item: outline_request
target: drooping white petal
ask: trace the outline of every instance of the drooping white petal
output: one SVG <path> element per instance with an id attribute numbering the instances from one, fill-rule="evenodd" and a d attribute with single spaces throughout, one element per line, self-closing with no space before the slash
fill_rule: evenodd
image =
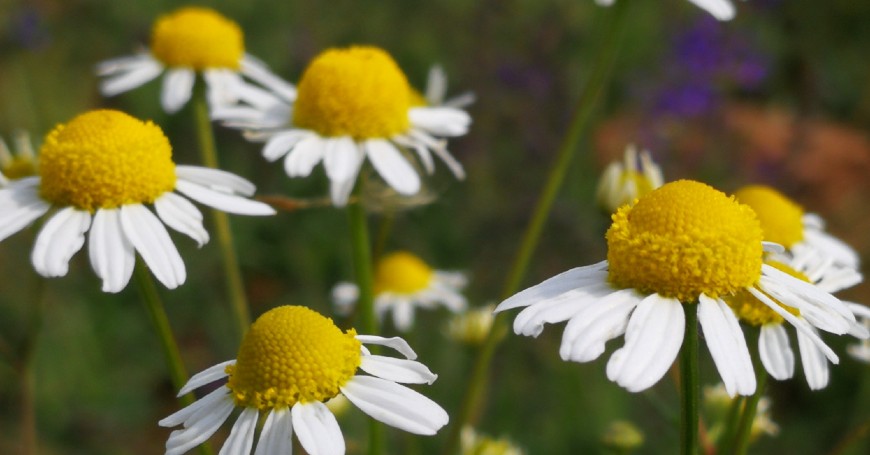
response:
<path id="1" fill-rule="evenodd" d="M 434 152 L 448 167 L 457 179 L 462 180 L 466 177 L 463 167 L 446 149 L 446 141 L 442 140 L 438 140 L 434 138 L 425 131 L 417 128 L 413 128 L 406 134 L 413 139 L 423 144 Z"/>
<path id="2" fill-rule="evenodd" d="M 233 426 L 230 434 L 220 450 L 219 455 L 249 455 L 252 447 L 259 412 L 257 408 L 245 408 L 242 412 Z"/>
<path id="3" fill-rule="evenodd" d="M 761 327 L 761 332 L 759 338 L 759 352 L 762 363 L 769 374 L 774 378 L 778 380 L 784 380 L 792 377 L 794 370 L 794 355 L 790 345 L 788 335 L 782 324 L 766 324 Z"/>
<path id="4" fill-rule="evenodd" d="M 732 398 L 735 394 L 750 395 L 754 393 L 756 388 L 756 382 L 751 359 L 745 339 L 736 316 L 728 305 L 720 299 L 713 299 L 702 293 L 699 298 L 698 309 L 698 318 L 709 350 L 725 386 L 727 392 Z"/>
<path id="5" fill-rule="evenodd" d="M 291 414 L 287 408 L 280 408 L 278 409 L 273 409 L 268 415 L 261 431 L 260 437 L 254 455 L 292 455 L 292 437 L 293 431 Z"/>
<path id="6" fill-rule="evenodd" d="M 759 287 L 765 292 L 782 303 L 798 309 L 803 317 L 815 326 L 823 330 L 838 334 L 846 333 L 855 321 L 854 316 L 845 304 L 832 295 L 819 289 L 814 285 L 791 276 L 766 264 L 762 264 L 762 275 L 759 281 Z"/>
<path id="7" fill-rule="evenodd" d="M 785 247 L 777 243 L 767 241 L 763 241 L 762 244 L 764 252 L 768 253 L 777 254 L 781 254 L 785 253 Z"/>
<path id="8" fill-rule="evenodd" d="M 324 404 L 318 401 L 306 403 L 297 403 L 291 408 L 292 424 L 300 443 L 305 451 L 312 455 L 340 455 L 345 453 L 345 445 L 342 433 L 334 416 Z"/>
<path id="9" fill-rule="evenodd" d="M 418 192 L 420 187 L 420 178 L 416 171 L 402 155 L 397 148 L 388 141 L 377 139 L 372 139 L 365 142 L 366 154 L 374 167 L 382 178 L 394 189 L 401 194 L 408 195 L 414 194 Z"/>
<path id="10" fill-rule="evenodd" d="M 219 400 L 209 407 L 201 409 L 185 422 L 185 428 L 173 431 L 167 441 L 165 455 L 181 455 L 208 440 L 220 427 L 233 411 L 235 402 L 227 395 L 224 399 Z"/>
<path id="11" fill-rule="evenodd" d="M 631 392 L 639 392 L 655 384 L 667 371 L 674 361 L 683 341 L 685 326 L 685 317 L 681 303 L 676 299 L 660 297 L 655 293 L 644 299 L 634 311 L 627 325 L 624 346 L 612 354 L 606 368 L 608 378 Z"/>
<path id="12" fill-rule="evenodd" d="M 365 376 L 354 376 L 341 389 L 342 393 L 355 405 L 368 415 L 377 420 L 392 426 L 414 434 L 427 435 L 432 435 L 449 422 L 449 416 L 438 404 L 414 390 L 387 380 Z"/>
<path id="13" fill-rule="evenodd" d="M 180 397 L 198 388 L 228 376 L 226 372 L 226 368 L 228 365 L 235 364 L 236 360 L 234 359 L 217 364 L 206 369 L 198 373 L 191 377 L 178 393 L 177 396 Z"/>
<path id="14" fill-rule="evenodd" d="M 721 21 L 727 21 L 732 19 L 735 15 L 736 11 L 733 4 L 728 0 L 689 0 L 690 2 L 703 9 L 712 15 L 717 19 Z"/>
<path id="15" fill-rule="evenodd" d="M 224 385 L 169 416 L 159 421 L 158 425 L 164 427 L 172 427 L 182 425 L 189 427 L 196 421 L 193 417 L 201 413 L 209 413 L 220 405 L 221 402 L 228 402 L 232 403 L 231 391 Z"/>
<path id="16" fill-rule="evenodd" d="M 179 179 L 176 182 L 176 190 L 185 195 L 198 202 L 216 209 L 229 213 L 254 216 L 266 216 L 276 214 L 275 210 L 267 204 L 235 195 L 213 190 L 195 183 Z"/>
<path id="17" fill-rule="evenodd" d="M 395 350 L 410 360 L 415 360 L 417 355 L 406 341 L 400 337 L 385 338 L 383 337 L 372 335 L 357 335 L 355 338 L 364 344 L 378 345 L 388 347 Z"/>
<path id="18" fill-rule="evenodd" d="M 289 144 L 295 143 L 295 146 L 291 145 L 292 149 L 285 159 L 284 164 L 285 173 L 290 177 L 305 177 L 309 175 L 313 169 L 324 157 L 326 149 L 326 141 L 314 134 L 310 134 L 303 137 L 283 136 L 279 140 L 277 135 L 270 143 L 280 140 Z M 274 147 L 282 147 L 287 146 L 276 142 Z M 264 156 L 266 156 L 268 151 L 264 149 Z"/>
<path id="19" fill-rule="evenodd" d="M 25 228 L 38 218 L 43 215 L 50 209 L 51 205 L 39 197 L 39 186 L 40 180 L 37 176 L 10 182 L 8 186 L 0 190 L 0 241 L 1 241 Z"/>
<path id="20" fill-rule="evenodd" d="M 382 310 L 378 313 L 381 314 L 387 309 L 391 307 L 393 315 L 393 322 L 397 331 L 404 333 L 408 332 L 413 326 L 415 318 L 414 311 L 414 305 L 408 299 L 399 299 L 397 300 L 391 301 L 389 306 L 378 306 Z"/>
<path id="21" fill-rule="evenodd" d="M 188 200 L 172 192 L 168 192 L 154 200 L 154 205 L 158 216 L 166 225 L 182 233 L 187 235 L 197 242 L 198 247 L 202 247 L 210 238 L 202 223 L 203 217 L 200 211 Z"/>
<path id="22" fill-rule="evenodd" d="M 330 180 L 345 181 L 355 176 L 358 171 L 358 159 L 356 155 L 358 152 L 358 147 L 351 137 L 347 136 L 331 138 L 323 139 L 324 143 L 324 155 L 323 160 L 327 176 Z"/>
<path id="23" fill-rule="evenodd" d="M 192 69 L 186 68 L 178 68 L 174 69 L 169 69 L 164 76 L 161 94 L 161 105 L 167 113 L 174 113 L 178 111 L 188 102 L 191 97 L 196 77 L 196 73 Z"/>
<path id="24" fill-rule="evenodd" d="M 236 104 L 239 99 L 238 95 L 239 87 L 245 84 L 239 74 L 232 70 L 224 68 L 212 68 L 203 71 L 203 76 L 207 89 L 206 95 L 210 111 L 223 106 L 230 106 Z"/>
<path id="25" fill-rule="evenodd" d="M 38 234 L 31 257 L 35 270 L 40 274 L 47 277 L 57 277 L 67 275 L 69 259 L 82 247 L 85 241 L 85 235 L 90 225 L 91 217 L 88 212 L 79 210 L 73 207 L 68 207 L 59 211 L 47 221 Z"/>
<path id="26" fill-rule="evenodd" d="M 292 150 L 296 153 L 301 153 L 294 147 L 302 140 L 312 136 L 310 132 L 302 130 L 291 130 L 278 133 L 268 139 L 263 149 L 262 154 L 265 159 L 270 162 L 274 162 L 283 157 Z M 322 157 L 322 151 L 317 148 L 302 149 L 301 156 L 292 158 L 294 161 L 289 164 L 285 163 L 285 170 L 290 177 L 301 176 L 307 176 Z M 290 175 L 292 169 L 293 175 Z"/>
<path id="27" fill-rule="evenodd" d="M 400 383 L 431 384 L 436 380 L 438 376 L 430 371 L 424 364 L 415 361 L 395 358 L 377 355 L 364 355 L 361 359 L 360 369 L 374 376 L 391 381 Z"/>
<path id="28" fill-rule="evenodd" d="M 566 361 L 585 362 L 591 361 L 599 357 L 604 351 L 606 342 L 621 335 L 625 332 L 631 312 L 642 300 L 642 296 L 633 289 L 616 290 L 608 295 L 601 298 L 589 298 L 586 303 L 569 321 L 564 330 L 560 351 L 561 358 Z"/>
<path id="29" fill-rule="evenodd" d="M 102 95 L 108 97 L 123 93 L 138 87 L 156 78 L 163 72 L 164 68 L 159 62 L 149 58 L 150 59 L 137 61 L 135 65 L 131 65 L 118 74 L 104 79 L 100 82 L 100 91 Z"/>
<path id="30" fill-rule="evenodd" d="M 471 121 L 470 115 L 463 110 L 449 107 L 417 107 L 409 110 L 409 118 L 413 126 L 422 129 L 435 136 L 450 137 L 460 136 L 466 134 Z"/>
<path id="31" fill-rule="evenodd" d="M 403 147 L 412 148 L 415 150 L 419 157 L 427 174 L 432 175 L 435 169 L 434 160 L 429 150 L 425 145 L 406 136 L 399 135 L 392 138 L 395 143 Z"/>
<path id="32" fill-rule="evenodd" d="M 537 302 L 523 309 L 514 320 L 513 328 L 515 333 L 519 335 L 538 337 L 542 332 L 545 324 L 559 323 L 570 319 L 590 303 L 590 300 L 596 300 L 604 295 L 596 295 L 593 299 L 589 299 L 590 294 L 582 289 L 577 289 L 566 292 L 555 298 Z M 605 292 L 609 293 L 613 291 L 608 287 Z"/>
<path id="33" fill-rule="evenodd" d="M 493 312 L 497 313 L 519 307 L 528 306 L 542 300 L 553 298 L 573 289 L 579 289 L 594 283 L 606 282 L 607 271 L 606 273 L 607 262 L 603 261 L 593 265 L 571 269 L 548 279 L 536 285 L 526 289 L 501 302 Z"/>
<path id="34" fill-rule="evenodd" d="M 99 209 L 95 213 L 89 235 L 89 255 L 91 264 L 94 271 L 103 282 L 102 287 L 102 292 L 117 293 L 124 289 L 129 282 L 135 266 L 135 251 L 133 245 L 124 234 L 120 219 L 120 209 Z"/>
<path id="35" fill-rule="evenodd" d="M 199 166 L 180 165 L 176 165 L 176 174 L 177 178 L 192 182 L 210 189 L 227 193 L 233 193 L 249 197 L 254 195 L 256 188 L 254 184 L 246 179 L 235 174 L 222 170 Z"/>
<path id="36" fill-rule="evenodd" d="M 293 101 L 296 97 L 296 88 L 290 83 L 285 81 L 270 71 L 266 65 L 251 55 L 245 54 L 240 63 L 240 67 L 242 74 L 279 95 L 287 101 Z"/>
<path id="37" fill-rule="evenodd" d="M 173 289 L 184 283 L 186 279 L 186 271 L 185 266 L 176 248 L 163 225 L 155 215 L 142 205 L 138 204 L 130 204 L 120 207 L 120 218 L 124 233 L 139 253 L 146 264 L 158 280 L 169 289 Z"/>
<path id="38" fill-rule="evenodd" d="M 105 60 L 100 62 L 95 65 L 95 71 L 98 76 L 106 76 L 118 73 L 125 73 L 135 69 L 142 65 L 143 62 L 149 61 L 157 62 L 150 54 L 144 53 L 138 53 L 133 55 L 128 55 Z"/>
<path id="39" fill-rule="evenodd" d="M 441 105 L 446 95 L 447 85 L 447 77 L 443 68 L 439 65 L 433 65 L 430 69 L 428 74 L 425 94 L 425 98 L 428 104 L 434 106 Z"/>
<path id="40" fill-rule="evenodd" d="M 829 234 L 821 230 L 809 229 L 804 229 L 804 243 L 825 255 L 832 256 L 840 264 L 856 269 L 860 267 L 860 258 L 858 254 L 854 249 L 844 242 Z"/>
<path id="41" fill-rule="evenodd" d="M 801 332 L 797 333 L 798 344 L 805 377 L 811 390 L 819 390 L 825 388 L 829 381 L 829 366 L 827 360 L 824 355 L 816 346 L 814 342 Z"/>

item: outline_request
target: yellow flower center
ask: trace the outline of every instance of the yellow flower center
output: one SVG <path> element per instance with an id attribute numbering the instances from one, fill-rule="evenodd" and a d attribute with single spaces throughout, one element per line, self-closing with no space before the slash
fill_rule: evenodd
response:
<path id="1" fill-rule="evenodd" d="M 153 26 L 151 41 L 151 51 L 154 57 L 169 67 L 188 67 L 197 70 L 212 68 L 224 68 L 237 69 L 244 54 L 244 40 L 242 31 L 237 24 L 211 9 L 200 7 L 184 7 L 158 18 Z"/>
<path id="2" fill-rule="evenodd" d="M 762 233 L 755 215 L 750 208 L 738 203 L 721 192 L 699 182 L 683 180 L 666 184 L 642 197 L 632 206 L 623 206 L 613 216 L 613 223 L 607 232 L 609 272 L 609 279 L 615 286 L 636 289 L 689 303 L 696 301 L 701 293 L 714 297 L 733 294 L 739 290 L 755 283 L 760 276 L 762 259 Z"/>
<path id="3" fill-rule="evenodd" d="M 291 407 L 298 402 L 326 401 L 339 394 L 339 388 L 352 378 L 361 362 L 360 342 L 355 338 L 356 332 L 352 328 L 344 333 L 329 319 L 310 309 L 299 306 L 281 306 L 267 312 L 258 318 L 243 339 L 235 365 L 227 367 L 229 378 L 228 386 L 237 405 L 267 410 L 276 408 Z"/>
<path id="4" fill-rule="evenodd" d="M 773 188 L 761 185 L 752 185 L 741 188 L 734 194 L 738 201 L 749 206 L 756 212 L 762 227 L 765 240 L 778 243 L 788 248 L 803 239 L 803 228 L 802 217 L 804 213 L 800 206 Z"/>
<path id="5" fill-rule="evenodd" d="M 389 54 L 378 48 L 366 46 L 356 46 L 342 49 L 330 49 L 322 53 L 313 60 L 304 72 L 298 86 L 298 97 L 294 106 L 293 123 L 299 127 L 309 129 L 327 137 L 350 136 L 357 140 L 390 137 L 408 130 L 409 126 L 408 110 L 411 106 L 411 89 L 404 74 Z"/>
<path id="6" fill-rule="evenodd" d="M 409 96 L 409 101 L 410 107 L 425 107 L 429 105 L 429 102 L 421 92 L 411 86 Z"/>
<path id="7" fill-rule="evenodd" d="M 171 158 L 171 145 L 161 129 L 150 121 L 144 122 L 118 111 L 108 110 L 96 110 L 79 115 L 66 124 L 59 124 L 46 137 L 40 151 L 39 173 L 41 177 L 40 191 L 43 198 L 59 206 L 73 206 L 82 210 L 93 211 L 99 208 L 113 208 L 130 203 L 152 203 L 157 197 L 175 188 L 175 165 Z"/>
<path id="8" fill-rule="evenodd" d="M 771 323 L 783 323 L 783 318 L 773 310 L 759 300 L 753 295 L 744 289 L 732 296 L 724 296 L 723 299 L 734 311 L 739 318 L 749 324 L 759 326 Z M 785 264 L 775 261 L 766 261 L 767 264 L 803 281 L 810 282 L 809 278 L 804 274 L 796 270 Z M 795 315 L 799 315 L 799 310 L 791 307 L 779 304 L 783 309 Z M 774 302 L 779 303 L 776 299 L 768 295 Z"/>
<path id="9" fill-rule="evenodd" d="M 376 294 L 387 292 L 402 294 L 413 294 L 429 287 L 434 271 L 418 257 L 408 252 L 399 251 L 386 255 L 378 261 L 376 267 L 374 289 Z"/>

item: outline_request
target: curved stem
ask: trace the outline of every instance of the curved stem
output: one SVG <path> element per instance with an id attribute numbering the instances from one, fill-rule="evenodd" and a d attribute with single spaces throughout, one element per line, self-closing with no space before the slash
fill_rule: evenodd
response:
<path id="1" fill-rule="evenodd" d="M 240 339 L 246 332 L 251 323 L 251 317 L 237 255 L 233 242 L 231 227 L 227 213 L 217 210 L 212 210 L 212 219 L 221 255 L 229 298 Z M 204 165 L 213 168 L 218 168 L 218 158 L 216 150 L 213 130 L 209 115 L 209 109 L 201 83 L 197 83 L 198 88 L 194 96 L 194 108 L 201 159 Z"/>
<path id="2" fill-rule="evenodd" d="M 567 131 L 560 145 L 557 156 L 537 202 L 531 219 L 526 229 L 501 294 L 503 300 L 518 291 L 526 272 L 531 258 L 537 246 L 544 226 L 577 148 L 577 144 L 608 81 L 622 40 L 627 6 L 631 1 L 618 1 L 612 9 L 612 16 L 603 44 L 592 66 L 592 73 L 577 102 Z M 475 419 L 481 408 L 491 360 L 497 346 L 507 331 L 507 315 L 501 312 L 495 319 L 488 335 L 479 350 L 458 416 L 451 424 L 451 429 L 443 454 L 452 455 L 457 452 L 461 428 Z"/>
<path id="3" fill-rule="evenodd" d="M 697 304 L 684 304 L 685 320 L 685 334 L 680 354 L 681 420 L 681 455 L 694 455 L 698 454 L 699 440 L 698 434 L 699 424 L 699 412 L 698 407 L 700 386 L 699 382 L 698 359 L 698 329 Z"/>

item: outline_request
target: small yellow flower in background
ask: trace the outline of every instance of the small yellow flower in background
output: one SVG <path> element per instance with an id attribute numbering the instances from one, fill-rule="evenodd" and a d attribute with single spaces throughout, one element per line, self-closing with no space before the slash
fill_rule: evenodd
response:
<path id="1" fill-rule="evenodd" d="M 246 199 L 256 191 L 253 184 L 231 173 L 202 167 L 177 165 L 171 160 L 172 149 L 161 129 L 153 123 L 141 121 L 119 111 L 96 110 L 79 115 L 66 124 L 60 124 L 47 135 L 39 152 L 39 175 L 16 180 L 0 190 L 0 241 L 23 229 L 52 209 L 58 210 L 46 222 L 37 236 L 31 259 L 36 271 L 46 277 L 66 276 L 70 258 L 84 245 L 87 231 L 91 266 L 103 282 L 103 292 L 120 292 L 131 279 L 136 251 L 160 282 L 171 289 L 183 284 L 186 278 L 185 266 L 166 229 L 164 224 L 192 238 L 201 246 L 210 239 L 202 224 L 202 214 L 187 198 L 226 212 L 249 215 L 272 215 L 275 211 L 266 204 Z M 146 208 L 145 204 L 153 204 L 158 216 Z"/>
<path id="2" fill-rule="evenodd" d="M 718 20 L 723 21 L 727 21 L 733 19 L 736 13 L 735 7 L 730 0 L 688 0 L 692 3 L 709 13 Z M 617 0 L 595 0 L 598 5 L 605 6 L 610 6 Z"/>
<path id="3" fill-rule="evenodd" d="M 453 316 L 448 323 L 446 329 L 448 337 L 458 342 L 470 345 L 479 345 L 486 339 L 492 326 L 494 319 L 493 311 L 496 305 L 487 305 L 477 308 L 471 308 Z"/>
<path id="4" fill-rule="evenodd" d="M 703 402 L 706 420 L 709 426 L 707 432 L 709 439 L 715 443 L 720 439 L 727 423 L 728 413 L 734 400 L 728 393 L 722 383 L 712 386 L 704 386 L 703 391 Z M 772 402 L 768 397 L 762 396 L 758 402 L 755 416 L 750 431 L 750 439 L 754 440 L 763 435 L 774 436 L 779 435 L 779 426 L 772 420 L 771 409 Z"/>
<path id="5" fill-rule="evenodd" d="M 29 134 L 25 132 L 21 131 L 15 134 L 13 140 L 13 149 L 9 148 L 5 141 L 0 137 L 0 188 L 6 185 L 12 180 L 17 180 L 26 177 L 32 176 L 37 174 L 38 162 Z"/>
<path id="6" fill-rule="evenodd" d="M 762 262 L 763 248 L 776 249 L 780 247 L 763 243 L 762 231 L 754 212 L 723 193 L 699 182 L 683 180 L 669 183 L 640 198 L 636 204 L 623 206 L 613 216 L 613 223 L 607 233 L 608 259 L 597 264 L 570 270 L 519 293 L 501 303 L 496 312 L 527 306 L 514 320 L 514 332 L 537 337 L 545 324 L 567 321 L 559 353 L 565 361 L 589 362 L 601 356 L 607 341 L 625 333 L 625 345 L 613 353 L 607 365 L 607 377 L 631 392 L 641 391 L 653 385 L 667 372 L 682 345 L 685 326 L 684 305 L 695 305 L 706 343 L 729 395 L 755 393 L 756 382 L 747 346 L 736 315 L 723 298 L 745 290 L 797 328 L 834 363 L 839 359 L 813 330 L 812 325 L 835 334 L 846 334 L 855 324 L 854 315 L 843 303 L 825 291 Z M 777 295 L 778 302 L 771 301 L 766 294 Z M 791 311 L 799 311 L 805 319 L 798 318 Z"/>
<path id="7" fill-rule="evenodd" d="M 288 97 L 295 96 L 295 89 L 271 73 L 263 63 L 245 53 L 243 32 L 236 23 L 209 8 L 191 6 L 178 9 L 171 13 L 160 16 L 153 25 L 150 48 L 135 55 L 104 61 L 97 66 L 97 74 L 105 78 L 101 83 L 100 89 L 104 96 L 113 96 L 138 87 L 158 77 L 165 72 L 161 96 L 161 104 L 166 112 L 173 113 L 181 109 L 191 97 L 197 74 L 201 74 L 206 82 L 208 99 L 212 110 L 218 106 L 235 103 L 244 92 L 249 89 L 242 76 L 258 83 L 270 84 L 274 90 Z"/>
<path id="8" fill-rule="evenodd" d="M 229 107 L 214 112 L 213 118 L 225 121 L 230 126 L 251 130 L 247 135 L 250 139 L 266 141 L 262 154 L 269 162 L 284 158 L 284 171 L 291 177 L 306 177 L 321 160 L 331 184 L 330 193 L 335 206 L 345 206 L 364 161 L 368 159 L 385 182 L 402 195 L 414 195 L 421 189 L 421 180 L 409 156 L 415 152 L 427 174 L 433 174 L 435 166 L 432 153 L 438 156 L 459 180 L 464 178 L 464 171 L 460 163 L 447 151 L 445 142 L 440 138 L 461 136 L 467 132 L 472 119 L 464 110 L 448 106 L 415 105 L 411 88 L 403 72 L 389 54 L 381 49 L 369 46 L 327 49 L 316 57 L 305 70 L 298 85 L 297 97 L 292 104 L 275 97 L 269 100 L 266 92 L 254 93 L 245 101 L 251 106 Z"/>
<path id="9" fill-rule="evenodd" d="M 617 453 L 624 454 L 630 453 L 642 447 L 644 440 L 644 436 L 640 429 L 630 422 L 618 420 L 609 424 L 602 438 L 602 445 L 607 448 Z"/>
<path id="10" fill-rule="evenodd" d="M 475 429 L 469 426 L 462 427 L 460 438 L 460 455 L 522 455 L 526 452 L 515 445 L 513 442 L 506 438 L 495 438 L 478 433 Z"/>
<path id="11" fill-rule="evenodd" d="M 623 162 L 615 161 L 610 163 L 604 171 L 597 187 L 596 199 L 598 203 L 608 214 L 613 213 L 623 205 L 632 203 L 638 198 L 665 184 L 660 167 L 654 163 L 648 151 L 643 149 L 640 153 L 639 162 L 637 149 L 632 145 L 628 145 L 625 150 Z"/>
<path id="12" fill-rule="evenodd" d="M 394 326 L 399 331 L 406 332 L 413 327 L 415 316 L 415 308 L 432 309 L 441 304 L 454 313 L 464 310 L 468 303 L 460 291 L 468 282 L 462 273 L 434 270 L 417 256 L 405 251 L 397 251 L 385 255 L 376 262 L 374 274 L 375 311 L 382 321 L 387 312 L 392 312 Z M 338 314 L 348 315 L 358 298 L 358 290 L 355 284 L 345 282 L 337 285 L 333 290 L 333 301 Z"/>
<path id="13" fill-rule="evenodd" d="M 433 435 L 448 422 L 448 415 L 439 405 L 415 391 L 398 383 L 432 384 L 437 377 L 424 365 L 415 361 L 416 355 L 403 339 L 356 334 L 353 329 L 343 332 L 329 319 L 305 307 L 283 306 L 265 312 L 251 327 L 243 339 L 237 358 L 211 367 L 192 377 L 178 395 L 183 395 L 212 382 L 227 378 L 227 382 L 216 390 L 158 423 L 165 427 L 184 427 L 172 432 L 166 444 L 166 455 L 181 455 L 210 438 L 237 407 L 243 409 L 220 453 L 250 453 L 260 415 L 265 418 L 254 455 L 291 453 L 294 431 L 304 451 L 313 454 L 345 454 L 345 442 L 335 417 L 324 403 L 342 394 L 366 414 L 389 425 L 415 434 Z M 362 344 L 387 346 L 402 354 L 406 360 L 371 354 Z M 356 374 L 360 369 L 372 376 Z"/>

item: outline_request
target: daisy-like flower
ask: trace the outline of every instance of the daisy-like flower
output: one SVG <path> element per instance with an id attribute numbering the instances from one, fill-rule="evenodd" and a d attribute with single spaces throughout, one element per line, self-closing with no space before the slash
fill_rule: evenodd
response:
<path id="1" fill-rule="evenodd" d="M 295 89 L 270 72 L 264 63 L 245 53 L 243 32 L 236 23 L 209 8 L 189 6 L 181 8 L 158 18 L 153 25 L 150 48 L 133 55 L 104 61 L 97 66 L 97 74 L 104 78 L 99 88 L 104 96 L 112 96 L 134 89 L 164 74 L 161 101 L 164 110 L 169 113 L 177 112 L 190 100 L 197 74 L 201 74 L 207 86 L 207 95 L 211 109 L 221 105 L 235 103 L 247 86 L 242 76 L 258 83 L 268 83 L 277 91 L 288 96 L 293 96 Z"/>
<path id="2" fill-rule="evenodd" d="M 838 334 L 848 333 L 855 322 L 853 313 L 836 298 L 812 285 L 763 263 L 763 235 L 755 214 L 749 207 L 702 183 L 683 180 L 669 183 L 618 210 L 607 233 L 608 259 L 597 264 L 570 270 L 519 293 L 500 304 L 495 311 L 526 307 L 514 321 L 515 333 L 533 336 L 540 334 L 545 323 L 567 321 L 559 353 L 565 361 L 589 362 L 603 354 L 606 341 L 625 334 L 625 345 L 612 354 L 607 365 L 607 377 L 633 393 L 654 385 L 671 366 L 682 344 L 685 327 L 685 311 L 696 311 L 709 350 L 729 395 L 749 395 L 755 391 L 756 382 L 747 346 L 736 315 L 723 298 L 745 290 L 797 328 L 834 363 L 839 359 L 820 339 L 812 327 Z M 776 296 L 779 302 L 773 302 L 767 294 Z M 804 318 L 792 314 L 796 309 Z"/>
<path id="3" fill-rule="evenodd" d="M 58 125 L 47 135 L 39 152 L 39 175 L 13 181 L 0 191 L 0 241 L 21 230 L 51 210 L 56 211 L 44 224 L 37 237 L 31 259 L 36 271 L 47 278 L 67 275 L 69 259 L 84 245 L 87 231 L 91 266 L 103 283 L 104 292 L 120 292 L 131 279 L 136 251 L 160 282 L 171 289 L 184 283 L 186 276 L 185 266 L 163 224 L 192 238 L 201 246 L 210 239 L 202 224 L 202 214 L 187 198 L 226 212 L 249 215 L 271 215 L 275 211 L 266 204 L 246 199 L 256 191 L 253 184 L 233 174 L 208 168 L 176 165 L 172 160 L 170 143 L 159 127 L 150 122 L 143 122 L 119 111 L 98 110 L 79 115 L 68 123 Z M 145 207 L 153 203 L 157 216 Z"/>
<path id="4" fill-rule="evenodd" d="M 183 395 L 207 384 L 228 378 L 226 383 L 202 398 L 159 422 L 164 427 L 184 426 L 179 430 L 173 431 L 166 443 L 166 455 L 183 454 L 205 441 L 222 425 L 236 407 L 242 409 L 220 453 L 247 454 L 251 452 L 259 417 L 265 418 L 254 455 L 287 454 L 292 453 L 292 436 L 294 431 L 303 449 L 312 455 L 345 453 L 345 443 L 337 421 L 324 402 L 341 394 L 365 413 L 386 424 L 415 434 L 433 435 L 448 422 L 448 415 L 439 405 L 417 392 L 397 383 L 430 384 L 438 377 L 424 365 L 415 361 L 416 355 L 403 339 L 355 334 L 353 328 L 343 333 L 332 321 L 309 309 L 298 306 L 282 306 L 266 312 L 251 327 L 243 339 L 237 358 L 211 367 L 192 377 L 178 395 Z M 371 354 L 362 343 L 393 348 L 407 359 L 400 359 Z M 360 369 L 372 376 L 356 374 Z"/>
<path id="5" fill-rule="evenodd" d="M 639 162 L 637 149 L 632 145 L 628 145 L 625 150 L 623 162 L 616 161 L 612 162 L 606 167 L 598 184 L 596 196 L 597 202 L 608 213 L 612 213 L 625 204 L 631 203 L 636 199 L 663 185 L 665 181 L 661 170 L 652 159 L 648 151 L 643 149 L 640 153 Z"/>
<path id="6" fill-rule="evenodd" d="M 375 311 L 382 321 L 387 312 L 392 312 L 394 326 L 401 332 L 408 332 L 414 324 L 415 307 L 429 309 L 442 305 L 455 313 L 464 310 L 467 305 L 466 299 L 461 293 L 467 282 L 463 273 L 434 270 L 417 256 L 405 251 L 397 251 L 385 255 L 379 259 L 375 267 L 374 275 Z M 340 314 L 348 314 L 358 298 L 358 289 L 355 284 L 344 282 L 336 286 L 333 291 L 333 300 Z"/>
<path id="7" fill-rule="evenodd" d="M 11 181 L 34 175 L 37 173 L 37 159 L 28 133 L 22 131 L 15 134 L 13 140 L 14 148 L 10 149 L 3 139 L 0 137 L 0 187 L 6 186 Z"/>
<path id="8" fill-rule="evenodd" d="M 735 8 L 732 2 L 728 0 L 687 0 L 709 13 L 718 20 L 723 21 L 727 21 L 733 19 L 736 13 Z M 595 0 L 598 5 L 605 6 L 612 6 L 615 0 Z"/>
<path id="9" fill-rule="evenodd" d="M 249 90 L 246 107 L 218 109 L 213 116 L 231 126 L 252 130 L 248 138 L 267 141 L 262 152 L 267 161 L 275 161 L 284 158 L 284 169 L 289 177 L 306 177 L 321 160 L 331 184 L 330 194 L 335 205 L 341 206 L 346 204 L 362 165 L 367 158 L 381 177 L 401 195 L 414 195 L 421 187 L 420 177 L 408 157 L 413 150 L 428 175 L 434 172 L 433 152 L 443 161 L 459 180 L 465 177 L 461 164 L 447 151 L 443 138 L 465 135 L 471 120 L 466 112 L 456 107 L 419 105 L 404 74 L 389 54 L 377 47 L 355 46 L 348 48 L 330 49 L 317 56 L 304 72 L 298 86 L 295 100 L 290 106 L 288 98 L 268 97 L 265 91 L 255 93 Z"/>

